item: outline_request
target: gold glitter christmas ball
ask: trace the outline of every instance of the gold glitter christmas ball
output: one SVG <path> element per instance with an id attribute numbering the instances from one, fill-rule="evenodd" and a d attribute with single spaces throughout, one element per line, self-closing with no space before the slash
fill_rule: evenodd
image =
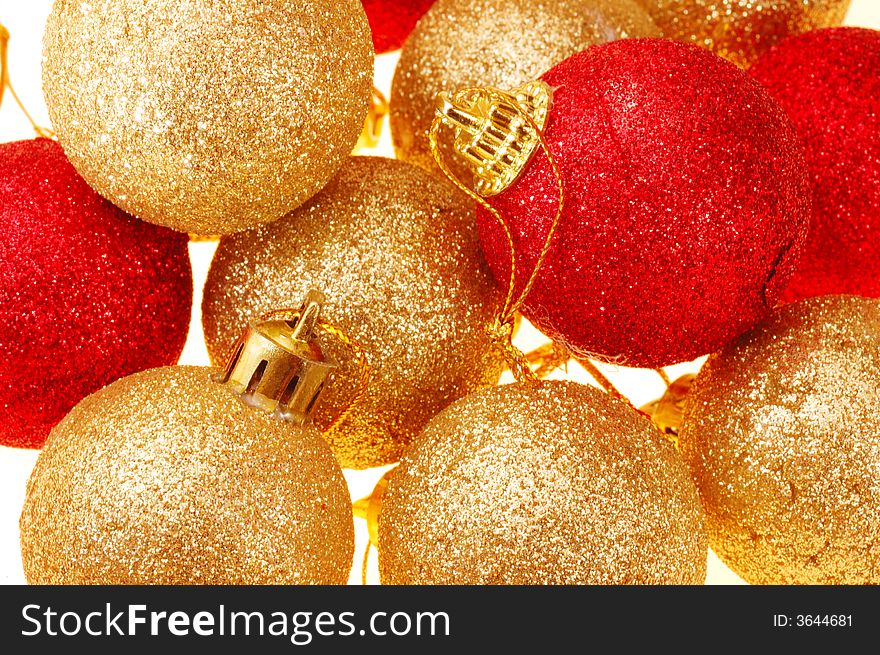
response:
<path id="1" fill-rule="evenodd" d="M 145 220 L 179 230 L 203 234 L 226 234 L 275 220 L 310 198 L 331 178 L 354 147 L 363 126 L 371 91 L 373 56 L 370 30 L 359 0 L 316 2 L 307 0 L 107 0 L 55 0 L 44 38 L 43 82 L 51 120 L 68 158 L 91 186 L 121 208 Z"/>
<path id="2" fill-rule="evenodd" d="M 691 469 L 704 503 L 711 547 L 735 572 L 751 583 L 784 584 L 880 584 L 880 552 L 874 547 L 880 535 L 880 389 L 880 302 L 849 296 L 826 296 L 786 305 L 761 326 L 710 358 L 696 380 L 686 406 L 680 438 L 682 453 Z"/>
<path id="3" fill-rule="evenodd" d="M 666 38 L 692 42 L 703 46 L 743 67 L 747 67 L 764 52 L 788 36 L 841 24 L 852 0 L 637 0 L 651 16 Z"/>
<path id="4" fill-rule="evenodd" d="M 394 77 L 390 102 L 390 124 L 397 156 L 431 170 L 435 166 L 426 137 L 434 116 L 436 94 L 474 86 L 491 86 L 507 89 L 537 78 L 559 62 L 591 45 L 629 37 L 659 36 L 659 32 L 643 10 L 632 0 L 554 0 L 539 2 L 532 0 L 438 0 L 420 21 L 405 44 Z M 442 143 L 451 167 L 461 175 L 465 168 L 452 157 L 451 138 L 446 133 Z"/>
<path id="5" fill-rule="evenodd" d="M 86 398 L 52 431 L 28 484 L 21 524 L 22 559 L 28 582 L 38 584 L 342 584 L 348 579 L 354 548 L 351 502 L 342 473 L 325 441 L 314 427 L 297 427 L 246 405 L 239 397 L 213 379 L 216 369 L 196 367 L 165 367 L 129 376 Z"/>
<path id="6" fill-rule="evenodd" d="M 364 345 L 375 373 L 366 395 L 342 426 L 329 436 L 331 446 L 344 467 L 363 468 L 395 462 L 407 444 L 437 412 L 456 399 L 496 382 L 505 366 L 483 330 L 501 300 L 480 253 L 472 203 L 449 183 L 406 163 L 383 158 L 353 157 L 325 189 L 301 208 L 281 220 L 258 230 L 223 237 L 213 260 L 204 292 L 203 323 L 211 361 L 220 363 L 248 319 L 279 307 L 294 305 L 311 287 L 321 290 L 326 298 L 322 314 Z M 328 425 L 352 399 L 358 373 L 350 353 L 330 342 L 326 349 L 341 365 L 314 414 L 317 425 Z"/>
<path id="7" fill-rule="evenodd" d="M 379 564 L 383 584 L 702 584 L 706 573 L 707 544 L 703 516 L 696 490 L 672 444 L 630 407 L 588 386 L 559 381 L 536 385 L 516 384 L 492 388 L 457 402 L 433 419 L 412 445 L 388 482 L 379 519 Z"/>

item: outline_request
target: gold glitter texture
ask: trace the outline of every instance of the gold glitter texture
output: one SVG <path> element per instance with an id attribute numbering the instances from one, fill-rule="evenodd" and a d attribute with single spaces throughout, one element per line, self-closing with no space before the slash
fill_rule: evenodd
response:
<path id="1" fill-rule="evenodd" d="M 761 326 L 710 358 L 696 380 L 686 405 L 680 438 L 681 448 L 702 496 L 712 549 L 739 575 L 751 583 L 784 584 L 880 584 L 880 554 L 875 546 L 880 535 L 880 396 L 880 302 L 851 296 L 827 296 L 786 305 Z"/>
<path id="2" fill-rule="evenodd" d="M 350 500 L 342 472 L 316 428 L 293 426 L 252 408 L 212 378 L 220 371 L 198 367 L 165 367 L 129 376 L 84 399 L 52 432 L 29 481 L 21 523 L 22 559 L 28 582 L 35 584 L 342 584 L 347 580 L 355 548 Z"/>
<path id="3" fill-rule="evenodd" d="M 673 446 L 641 416 L 620 401 L 584 385 L 559 381 L 494 387 L 461 400 L 437 416 L 411 446 L 388 483 L 379 520 L 379 562 L 383 584 L 702 584 L 705 578 L 707 546 L 703 516 L 696 490 Z"/>
<path id="4" fill-rule="evenodd" d="M 434 115 L 436 95 L 443 90 L 451 92 L 465 87 L 486 86 L 508 89 L 537 78 L 559 62 L 591 45 L 629 37 L 659 36 L 659 32 L 635 0 L 553 0 L 542 2 L 531 0 L 438 0 L 420 21 L 404 46 L 392 85 L 390 124 L 398 157 L 432 170 L 434 166 L 427 137 Z M 466 175 L 466 169 L 455 157 L 447 133 L 441 143 L 447 160 L 459 175 Z"/>
<path id="5" fill-rule="evenodd" d="M 666 38 L 697 43 L 745 68 L 764 52 L 788 36 L 841 24 L 852 0 L 637 0 L 651 16 Z"/>
<path id="6" fill-rule="evenodd" d="M 479 250 L 473 207 L 466 196 L 444 181 L 406 163 L 382 158 L 353 157 L 323 192 L 282 220 L 257 230 L 224 237 L 213 260 L 204 293 L 203 321 L 209 353 L 214 363 L 220 364 L 248 319 L 280 307 L 295 306 L 310 288 L 320 289 L 326 297 L 322 315 L 365 347 L 375 373 L 365 396 L 342 425 L 328 436 L 333 450 L 344 467 L 363 468 L 395 462 L 407 444 L 434 415 L 456 399 L 497 381 L 504 367 L 501 354 L 494 350 L 484 330 L 500 301 Z M 322 396 L 313 418 L 324 427 L 351 401 L 359 375 L 350 353 L 327 340 L 324 348 L 342 366 Z"/>
<path id="7" fill-rule="evenodd" d="M 353 148 L 363 126 L 371 92 L 373 53 L 367 20 L 359 0 L 320 2 L 306 0 L 117 0 L 56 0 L 45 33 L 43 79 L 50 116 L 66 155 L 90 185 L 121 208 L 145 220 L 179 230 L 203 234 L 231 233 L 277 219 L 310 198 L 333 176 Z"/>

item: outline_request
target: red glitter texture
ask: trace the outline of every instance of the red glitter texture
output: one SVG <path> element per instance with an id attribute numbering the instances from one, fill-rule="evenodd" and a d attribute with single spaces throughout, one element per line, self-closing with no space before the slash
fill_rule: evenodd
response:
<path id="1" fill-rule="evenodd" d="M 544 332 L 577 351 L 629 366 L 656 367 L 685 361 L 716 350 L 760 321 L 773 307 L 796 262 L 809 218 L 809 192 L 803 155 L 789 120 L 765 90 L 737 67 L 696 46 L 646 38 L 595 46 L 557 65 L 542 78 L 556 90 L 546 137 L 564 179 L 567 194 L 564 212 L 549 255 L 522 312 Z M 513 186 L 492 200 L 513 232 L 521 285 L 533 269 L 556 210 L 559 195 L 547 158 L 540 152 Z M 481 208 L 478 219 L 485 254 L 497 280 L 508 280 L 510 259 L 508 243 L 491 215 Z"/>
<path id="2" fill-rule="evenodd" d="M 399 49 L 403 44 L 419 20 L 429 9 L 435 0 L 362 0 L 371 28 L 375 51 L 379 54 Z"/>
<path id="3" fill-rule="evenodd" d="M 816 31 L 788 39 L 761 57 L 750 72 L 765 86 L 789 114 L 804 147 L 813 191 L 813 212 L 812 223 L 800 263 L 783 298 L 790 301 L 818 295 L 851 294 L 880 298 L 880 31 L 853 28 L 838 28 Z"/>
<path id="4" fill-rule="evenodd" d="M 56 142 L 44 139 L 0 144 L 0 373 L 0 445 L 40 448 L 52 427 L 82 398 L 119 378 L 141 370 L 175 363 L 182 351 L 188 328 L 193 289 L 186 235 L 133 219 L 96 194 L 75 171 Z"/>

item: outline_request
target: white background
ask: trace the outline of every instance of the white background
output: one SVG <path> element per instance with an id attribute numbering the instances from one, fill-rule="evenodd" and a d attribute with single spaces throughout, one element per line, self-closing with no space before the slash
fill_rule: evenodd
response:
<path id="1" fill-rule="evenodd" d="M 42 31 L 51 6 L 51 0 L 0 0 L 0 22 L 8 28 L 12 36 L 9 49 L 9 66 L 12 83 L 28 109 L 40 125 L 49 126 L 48 117 L 41 91 L 40 70 Z M 24 497 L 25 485 L 38 452 L 0 447 L 0 583 L 11 584 L 24 583 L 19 550 L 18 520 Z M 194 271 L 196 292 L 189 338 L 180 363 L 208 365 L 208 359 L 200 324 L 201 290 L 215 245 L 211 243 L 192 243 L 190 249 Z M 604 367 L 605 372 L 634 403 L 640 406 L 658 397 L 664 389 L 655 373 Z M 0 111 L 0 142 L 29 138 L 33 136 L 30 125 L 8 97 Z M 880 29 L 880 0 L 853 0 L 846 24 Z M 368 494 L 384 469 L 360 472 L 346 471 L 352 496 L 356 499 Z M 387 96 L 397 55 L 393 53 L 377 58 L 376 84 Z M 357 543 L 351 578 L 352 583 L 361 584 L 361 560 L 367 540 L 365 524 L 356 519 Z M 734 584 L 743 582 L 710 554 L 708 583 Z M 517 337 L 517 344 L 524 350 L 541 344 L 543 339 L 526 326 Z M 386 130 L 379 148 L 369 153 L 391 156 L 390 138 Z M 672 367 L 668 370 L 673 377 L 698 368 L 695 364 Z M 373 551 L 369 579 L 369 583 L 376 583 L 378 576 Z M 574 366 L 569 376 L 588 383 L 588 378 Z"/>

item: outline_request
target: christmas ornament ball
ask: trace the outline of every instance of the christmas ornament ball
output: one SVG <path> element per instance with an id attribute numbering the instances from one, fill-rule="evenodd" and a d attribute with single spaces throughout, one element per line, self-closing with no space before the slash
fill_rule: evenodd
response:
<path id="1" fill-rule="evenodd" d="M 844 293 L 880 297 L 880 111 L 880 32 L 866 29 L 839 28 L 818 31 L 788 39 L 761 57 L 750 71 L 769 91 L 787 112 L 794 124 L 805 150 L 812 185 L 813 211 L 811 226 L 800 263 L 783 296 L 787 301 L 812 296 Z"/>
<path id="2" fill-rule="evenodd" d="M 390 124 L 397 157 L 436 171 L 427 136 L 434 116 L 436 96 L 439 92 L 474 86 L 493 86 L 505 89 L 536 78 L 558 62 L 592 45 L 615 39 L 660 35 L 655 26 L 634 0 L 552 0 L 538 3 L 531 0 L 438 0 L 420 21 L 405 44 L 395 73 L 390 100 Z M 461 172 L 464 168 L 455 165 L 451 143 L 446 140 L 441 144 L 453 169 Z"/>
<path id="3" fill-rule="evenodd" d="M 56 142 L 45 139 L 0 144 L 0 313 L 0 445 L 39 449 L 52 428 L 82 398 L 121 377 L 145 369 L 176 363 L 183 348 L 189 325 L 193 286 L 186 236 L 136 220 L 97 195 L 75 171 Z"/>
<path id="4" fill-rule="evenodd" d="M 673 446 L 644 418 L 622 402 L 585 385 L 558 381 L 529 385 L 521 383 L 491 388 L 460 400 L 435 417 L 413 443 L 389 481 L 379 517 L 379 566 L 384 584 L 702 584 L 705 578 L 707 549 L 704 521 L 696 490 Z"/>
<path id="5" fill-rule="evenodd" d="M 877 472 L 880 467 L 880 421 L 878 417 L 880 366 L 880 306 L 876 300 L 849 296 L 825 296 L 785 305 L 757 329 L 710 357 L 695 382 L 686 405 L 680 437 L 681 450 L 703 499 L 711 547 L 733 570 L 749 582 L 767 584 L 879 584 L 880 556 L 874 546 L 880 533 L 880 489 Z"/>
<path id="6" fill-rule="evenodd" d="M 340 428 L 328 435 L 333 450 L 344 467 L 365 468 L 393 462 L 429 419 L 455 399 L 497 381 L 505 365 L 484 332 L 500 300 L 479 250 L 472 203 L 452 185 L 409 164 L 383 158 L 353 157 L 322 192 L 290 216 L 263 228 L 222 238 L 211 267 L 204 292 L 203 323 L 211 361 L 220 363 L 249 319 L 279 307 L 294 306 L 310 288 L 320 289 L 326 298 L 323 316 L 349 334 L 365 348 L 374 371 L 367 393 Z M 330 343 L 327 350 L 340 365 L 335 384 L 327 388 L 315 413 L 316 424 L 326 426 L 350 403 L 359 377 L 351 353 Z"/>
<path id="7" fill-rule="evenodd" d="M 275 220 L 304 202 L 331 178 L 353 148 L 363 127 L 371 91 L 373 55 L 365 13 L 357 0 L 314 2 L 307 0 L 219 0 L 207 3 L 184 0 L 97 0 L 87 3 L 59 0 L 53 6 L 44 37 L 43 85 L 51 120 L 68 157 L 90 185 L 121 208 L 147 221 L 198 234 L 226 234 Z"/>
<path id="8" fill-rule="evenodd" d="M 638 0 L 667 38 L 696 43 L 744 67 L 748 66 L 763 53 L 789 36 L 842 24 L 852 0 Z"/>
<path id="9" fill-rule="evenodd" d="M 809 219 L 809 188 L 802 150 L 787 115 L 760 85 L 733 65 L 698 47 L 664 40 L 621 40 L 591 48 L 552 68 L 541 80 L 554 90 L 545 136 L 565 184 L 564 207 L 549 253 L 524 304 L 523 314 L 543 332 L 567 344 L 573 350 L 637 367 L 657 367 L 690 360 L 721 347 L 768 315 L 795 268 Z M 508 225 L 514 238 L 519 286 L 532 274 L 561 199 L 556 178 L 544 153 L 539 149 L 512 186 L 489 200 Z M 496 279 L 506 281 L 510 275 L 510 244 L 495 218 L 480 207 L 477 219 L 484 252 Z"/>
<path id="10" fill-rule="evenodd" d="M 375 51 L 380 54 L 399 49 L 419 20 L 431 6 L 435 0 L 362 0 L 371 29 Z"/>
<path id="11" fill-rule="evenodd" d="M 252 408 L 214 378 L 220 371 L 199 367 L 164 367 L 130 376 L 83 400 L 53 431 L 29 481 L 20 525 L 23 565 L 30 584 L 341 584 L 347 581 L 354 549 L 350 499 L 342 473 L 321 434 L 312 426 L 298 427 Z"/>

